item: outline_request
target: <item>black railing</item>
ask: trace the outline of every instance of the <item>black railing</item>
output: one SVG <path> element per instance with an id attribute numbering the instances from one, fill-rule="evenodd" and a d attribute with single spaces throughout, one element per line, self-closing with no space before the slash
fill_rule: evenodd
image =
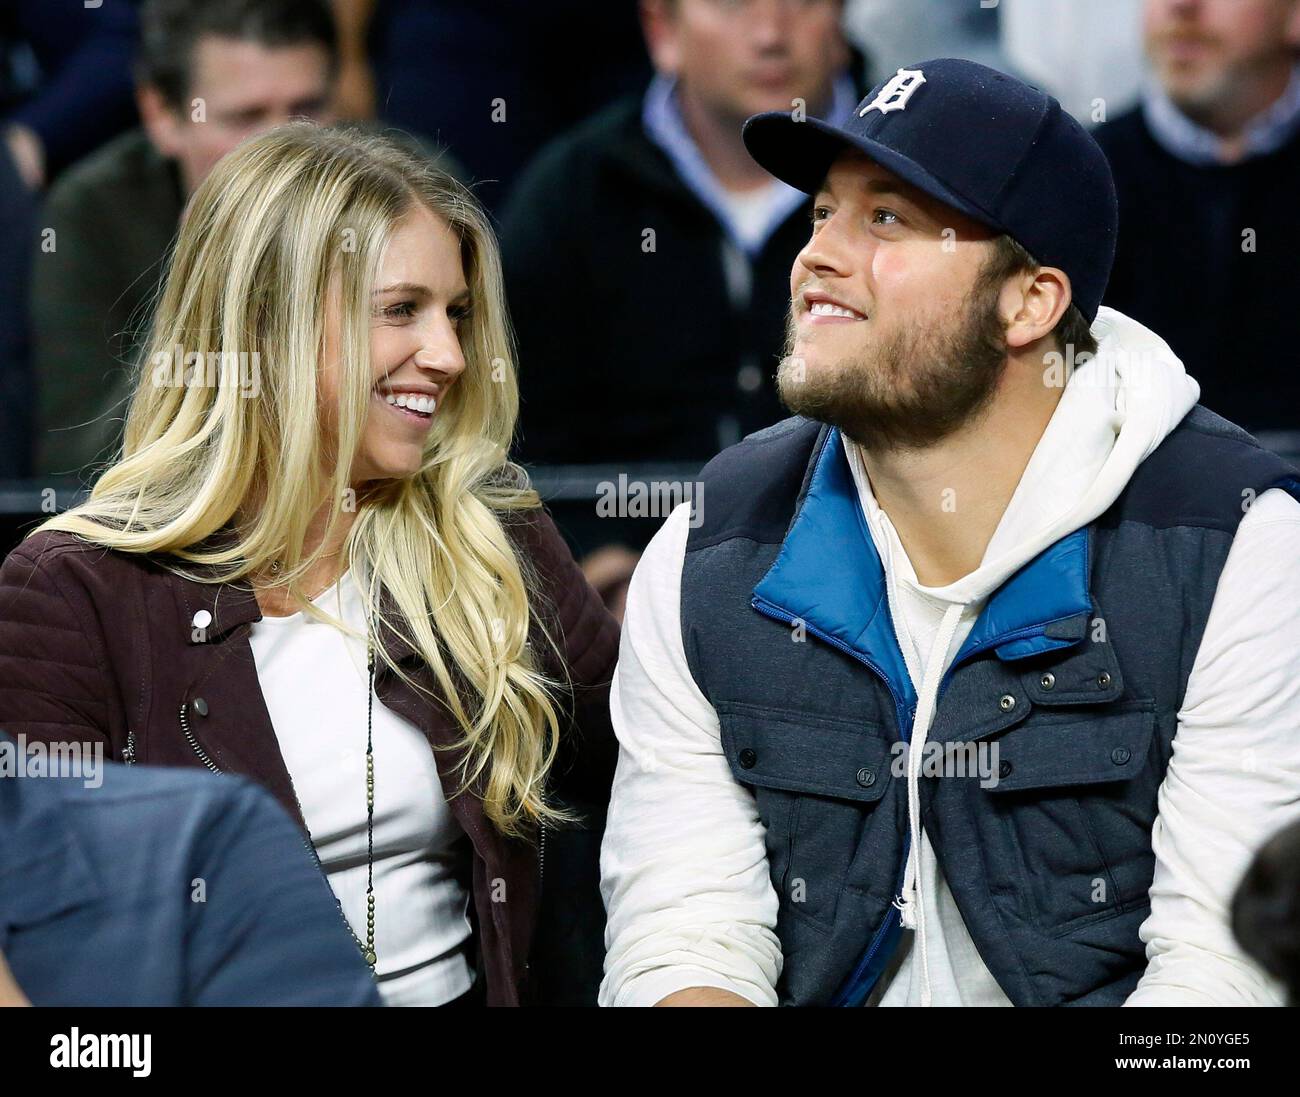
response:
<path id="1" fill-rule="evenodd" d="M 693 498 L 691 487 L 703 464 L 699 463 L 666 462 L 660 463 L 613 465 L 561 465 L 528 467 L 529 477 L 577 553 L 614 541 L 624 542 L 635 548 L 643 547 L 666 516 L 665 506 Z M 67 509 L 83 499 L 88 489 L 69 477 L 19 480 L 0 480 L 0 559 L 18 542 L 25 532 L 50 515 Z"/>
<path id="2" fill-rule="evenodd" d="M 575 551 L 580 553 L 613 541 L 621 541 L 637 549 L 644 546 L 675 503 L 695 499 L 693 484 L 701 468 L 701 463 L 659 462 L 622 464 L 529 466 L 531 481 L 548 505 Z M 28 529 L 50 514 L 69 508 L 82 498 L 86 490 L 73 479 L 0 480 L 0 557 L 7 553 Z M 1266 446 L 1300 466 L 1300 432 L 1261 432 L 1255 436 Z"/>

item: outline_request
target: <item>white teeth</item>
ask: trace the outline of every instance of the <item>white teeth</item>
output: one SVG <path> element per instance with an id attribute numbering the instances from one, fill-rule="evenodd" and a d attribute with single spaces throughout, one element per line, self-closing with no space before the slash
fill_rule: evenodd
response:
<path id="1" fill-rule="evenodd" d="M 435 410 L 436 402 L 434 397 L 411 393 L 403 393 L 395 394 L 389 393 L 385 395 L 386 403 L 424 414 L 430 414 Z"/>
<path id="2" fill-rule="evenodd" d="M 810 310 L 811 314 L 815 315 L 838 316 L 853 319 L 860 319 L 859 314 L 830 302 L 814 302 Z"/>

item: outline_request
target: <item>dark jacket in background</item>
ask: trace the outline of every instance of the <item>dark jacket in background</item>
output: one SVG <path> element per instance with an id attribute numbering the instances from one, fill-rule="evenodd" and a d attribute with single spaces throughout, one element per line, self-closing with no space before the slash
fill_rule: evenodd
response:
<path id="1" fill-rule="evenodd" d="M 110 758 L 170 766 L 205 767 L 246 776 L 267 788 L 308 835 L 260 688 L 249 640 L 249 624 L 262 618 L 253 590 L 244 584 L 204 584 L 174 575 L 152 558 L 107 551 L 62 532 L 41 532 L 26 539 L 0 567 L 0 662 L 6 685 L 0 692 L 0 727 L 29 739 L 100 744 Z M 451 810 L 472 844 L 472 911 L 488 1005 L 594 999 L 601 968 L 588 965 L 603 935 L 603 911 L 597 889 L 576 897 L 569 892 L 595 877 L 595 865 L 579 864 L 592 843 L 565 844 L 574 831 L 546 829 L 537 841 L 504 839 L 486 818 L 478 786 L 459 796 L 461 749 L 439 749 L 434 754 Z M 539 579 L 530 592 L 536 615 L 559 646 L 561 667 L 537 632 L 532 641 L 548 673 L 574 683 L 551 789 L 566 804 L 607 806 L 618 750 L 610 720 L 608 693 L 618 649 L 618 627 L 578 569 L 547 513 L 536 509 L 509 517 L 506 530 Z M 375 690 L 379 701 L 423 730 L 431 744 L 449 748 L 461 735 L 445 705 L 429 701 L 377 660 Z M 539 896 L 555 889 L 571 915 L 580 916 L 585 945 L 573 959 L 549 954 L 554 919 L 538 918 Z M 431 672 L 411 647 L 386 628 L 376 640 L 424 688 L 441 695 Z M 555 980 L 547 982 L 529 965 L 532 954 Z M 385 617 L 398 613 L 390 599 L 385 599 Z"/>
<path id="2" fill-rule="evenodd" d="M 377 989 L 343 921 L 337 902 L 290 821 L 269 795 L 246 781 L 200 773 L 106 764 L 98 770 L 103 782 L 96 787 L 75 776 L 0 776 L 0 947 L 20 988 L 34 1005 L 79 1006 L 357 1006 L 382 1004 Z"/>
<path id="3" fill-rule="evenodd" d="M 0 480 L 30 476 L 32 471 L 33 423 L 35 404 L 31 371 L 27 305 L 33 242 L 36 231 L 37 198 L 20 177 L 6 146 L 0 145 Z"/>
<path id="4" fill-rule="evenodd" d="M 132 64 L 136 49 L 139 0 L 108 0 L 92 6 L 84 0 L 0 0 L 0 52 L 9 63 L 0 72 L 0 122 L 27 126 L 38 135 L 45 151 L 47 180 L 137 121 Z M 32 82 L 16 77 L 23 66 L 16 56 L 22 50 L 37 69 Z"/>
<path id="5" fill-rule="evenodd" d="M 783 344 L 792 262 L 810 235 L 806 204 L 776 230 L 754 262 L 748 306 L 732 306 L 723 259 L 724 230 L 642 128 L 640 97 L 617 103 L 548 147 L 520 180 L 504 218 L 501 235 L 509 304 L 519 343 L 521 459 L 534 462 L 703 461 L 741 437 L 782 417 L 773 379 Z M 643 250 L 647 230 L 653 230 L 654 251 Z"/>
<path id="6" fill-rule="evenodd" d="M 1230 166 L 1195 166 L 1176 158 L 1155 141 L 1138 107 L 1094 132 L 1110 161 L 1119 196 L 1119 246 L 1105 302 L 1161 333 L 1201 387 L 1201 402 L 1249 430 L 1300 430 L 1300 399 L 1297 303 L 1300 299 L 1300 225 L 1295 196 L 1300 193 L 1300 136 L 1273 153 Z M 1243 233 L 1253 231 L 1254 251 L 1243 250 Z"/>
<path id="7" fill-rule="evenodd" d="M 369 45 L 375 76 L 379 120 L 448 145 L 465 167 L 477 197 L 491 210 L 500 211 L 519 173 L 545 143 L 621 95 L 632 93 L 650 78 L 650 65 L 632 0 L 552 0 L 544 4 L 523 0 L 377 0 L 369 32 Z"/>
<path id="8" fill-rule="evenodd" d="M 176 163 L 161 156 L 140 128 L 122 135 L 67 172 L 50 191 L 40 218 L 40 228 L 54 231 L 49 243 L 38 246 L 33 260 L 31 314 L 33 365 L 37 388 L 36 473 L 42 476 L 75 476 L 96 460 L 106 459 L 119 440 L 134 377 L 134 363 L 185 202 Z"/>

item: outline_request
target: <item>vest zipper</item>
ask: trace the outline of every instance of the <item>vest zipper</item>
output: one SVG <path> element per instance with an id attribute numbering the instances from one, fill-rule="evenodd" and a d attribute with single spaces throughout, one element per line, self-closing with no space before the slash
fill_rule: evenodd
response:
<path id="1" fill-rule="evenodd" d="M 905 741 L 910 738 L 911 725 L 905 714 L 906 710 L 891 681 L 877 665 L 861 653 L 805 621 L 804 628 L 810 633 L 840 651 L 866 666 L 886 685 L 896 706 L 896 715 L 900 731 Z M 796 620 L 795 616 L 760 597 L 753 597 L 750 605 L 764 615 L 790 625 Z"/>
<path id="2" fill-rule="evenodd" d="M 896 706 L 896 715 L 902 740 L 909 742 L 916 707 L 906 708 L 888 677 L 873 662 L 851 647 L 805 621 L 804 629 L 826 643 L 866 666 L 886 685 Z M 856 1004 L 851 999 L 856 997 L 856 984 L 861 980 L 886 936 L 898 922 L 900 912 L 892 901 L 884 920 L 873 936 L 865 954 L 831 1000 L 833 1006 Z M 764 615 L 787 624 L 793 624 L 795 616 L 758 596 L 751 600 L 752 607 Z M 902 860 L 894 890 L 895 900 L 900 896 L 910 844 L 910 834 L 905 833 Z"/>
<path id="3" fill-rule="evenodd" d="M 866 988 L 865 993 L 860 993 L 857 985 L 863 978 L 885 937 L 900 921 L 900 911 L 897 905 L 901 892 L 910 846 L 910 834 L 905 834 L 902 860 L 903 864 L 896 881 L 895 900 L 891 902 L 884 921 L 873 936 L 866 952 L 849 977 L 841 985 L 832 1000 L 832 1006 L 859 1006 L 870 993 L 871 987 Z M 877 980 L 872 980 L 873 988 Z"/>
<path id="4" fill-rule="evenodd" d="M 128 734 L 127 743 L 123 751 L 122 758 L 123 764 L 128 765 L 134 765 L 136 760 L 135 743 L 135 734 L 133 729 L 129 729 Z"/>
<path id="5" fill-rule="evenodd" d="M 883 922 L 874 935 L 865 954 L 831 1000 L 834 1006 L 857 1005 L 856 984 L 862 979 L 881 944 L 893 925 L 899 920 L 900 912 L 896 904 L 900 898 L 907 859 L 910 849 L 910 834 L 905 834 L 902 864 L 894 891 L 895 898 Z M 914 705 L 905 714 L 900 699 L 888 677 L 874 663 L 859 652 L 805 621 L 804 626 L 808 632 L 872 670 L 888 688 L 896 706 L 896 714 L 904 741 L 909 741 L 916 709 Z M 1042 626 L 1030 626 L 978 645 L 954 660 L 942 676 L 936 700 L 936 707 L 956 669 L 976 654 L 1014 640 L 1042 634 Z M 756 595 L 751 600 L 751 606 L 764 615 L 789 625 L 794 622 L 795 616 Z"/>

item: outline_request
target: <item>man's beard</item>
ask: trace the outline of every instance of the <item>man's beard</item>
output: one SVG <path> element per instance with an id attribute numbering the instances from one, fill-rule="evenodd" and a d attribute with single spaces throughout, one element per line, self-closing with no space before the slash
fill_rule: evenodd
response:
<path id="1" fill-rule="evenodd" d="M 777 376 L 778 393 L 789 411 L 838 427 L 846 437 L 870 450 L 919 449 L 930 447 L 976 417 L 991 401 L 1007 362 L 1005 330 L 998 313 L 998 287 L 977 284 L 968 295 L 955 326 L 941 330 L 936 325 L 895 334 L 878 346 L 869 345 L 859 354 L 809 372 L 793 355 L 797 334 L 793 301 L 788 319 L 786 347 Z"/>
<path id="2" fill-rule="evenodd" d="M 1221 64 L 1216 68 L 1190 73 L 1181 69 L 1166 53 L 1148 48 L 1148 57 L 1152 58 L 1159 82 L 1170 99 L 1180 111 L 1202 126 L 1208 126 L 1224 109 L 1225 104 L 1232 102 L 1235 93 L 1242 85 L 1245 65 Z M 1212 36 L 1195 36 L 1213 46 L 1219 46 L 1219 40 Z M 1162 38 L 1162 46 L 1182 36 L 1167 33 Z"/>

